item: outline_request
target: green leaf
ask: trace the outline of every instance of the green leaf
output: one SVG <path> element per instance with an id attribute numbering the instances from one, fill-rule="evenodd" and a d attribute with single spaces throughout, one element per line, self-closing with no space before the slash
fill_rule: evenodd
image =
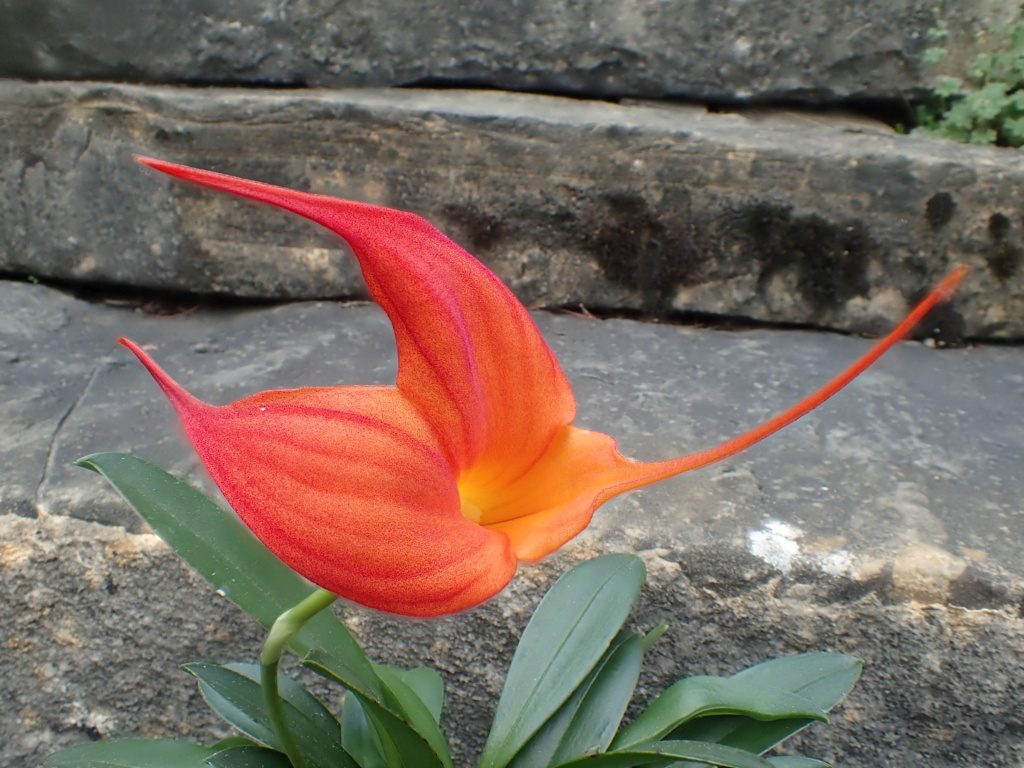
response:
<path id="1" fill-rule="evenodd" d="M 97 453 L 80 459 L 76 464 L 102 474 L 167 544 L 218 591 L 266 628 L 270 627 L 279 615 L 313 593 L 316 588 L 281 561 L 265 547 L 234 513 L 223 509 L 203 494 L 160 468 L 131 455 L 115 453 Z M 313 617 L 290 643 L 291 649 L 302 656 L 315 647 L 324 649 L 351 669 L 346 676 L 358 682 L 362 690 L 379 697 L 382 692 L 369 660 L 345 626 L 331 611 L 325 610 Z"/>
<path id="2" fill-rule="evenodd" d="M 643 660 L 643 640 L 635 635 L 616 648 L 586 693 L 554 756 L 554 762 L 563 762 L 586 755 L 605 751 L 613 739 L 635 689 Z"/>
<path id="3" fill-rule="evenodd" d="M 991 83 L 968 97 L 971 110 L 975 116 L 977 121 L 987 123 L 996 119 L 1009 103 L 1005 83 Z"/>
<path id="4" fill-rule="evenodd" d="M 943 98 L 947 98 L 961 94 L 963 90 L 963 83 L 959 78 L 946 77 L 937 86 L 934 91 L 936 95 Z"/>
<path id="5" fill-rule="evenodd" d="M 1011 146 L 1019 146 L 1024 144 L 1024 117 L 1015 117 L 1004 122 L 1002 130 Z"/>
<path id="6" fill-rule="evenodd" d="M 439 673 L 434 670 L 422 667 L 410 669 L 389 666 L 384 668 L 397 677 L 416 693 L 420 700 L 425 704 L 435 723 L 439 724 L 444 702 L 444 683 Z"/>
<path id="7" fill-rule="evenodd" d="M 983 81 L 987 75 L 993 68 L 993 58 L 992 54 L 986 53 L 979 53 L 974 59 L 972 64 L 968 70 L 968 74 L 971 79 Z"/>
<path id="8" fill-rule="evenodd" d="M 846 697 L 860 676 L 862 665 L 860 660 L 843 654 L 819 652 L 795 655 L 767 661 L 739 672 L 731 678 L 752 686 L 787 691 L 803 698 L 822 711 L 827 712 Z M 696 739 L 725 744 L 761 754 L 815 721 L 811 718 L 780 719 L 766 722 L 738 715 L 703 717 L 682 725 L 669 735 L 674 739 Z"/>
<path id="9" fill-rule="evenodd" d="M 208 758 L 206 762 L 215 768 L 292 768 L 292 765 L 286 754 L 275 750 L 254 746 L 241 746 L 230 748 L 220 751 Z"/>
<path id="10" fill-rule="evenodd" d="M 252 664 L 234 664 L 226 666 L 198 663 L 186 665 L 185 669 L 198 678 L 202 695 L 209 705 L 226 721 L 259 743 L 274 750 L 284 749 L 266 711 L 259 679 L 260 667 Z M 299 748 L 316 767 L 329 768 L 340 766 L 356 767 L 355 761 L 341 748 L 341 725 L 320 702 L 298 683 L 283 675 L 279 675 L 279 688 L 281 697 L 285 704 L 285 718 Z"/>
<path id="11" fill-rule="evenodd" d="M 43 764 L 49 768 L 207 768 L 205 760 L 214 753 L 212 749 L 188 743 L 166 739 L 120 739 L 86 743 L 67 748 L 46 758 Z"/>
<path id="12" fill-rule="evenodd" d="M 642 651 L 645 655 L 667 631 L 670 627 L 666 624 L 660 624 L 651 629 L 642 639 Z"/>
<path id="13" fill-rule="evenodd" d="M 556 754 L 577 720 L 582 707 L 596 685 L 608 674 L 617 679 L 618 659 L 615 666 L 609 666 L 613 658 L 625 644 L 641 647 L 643 641 L 634 632 L 620 631 L 595 667 L 570 697 L 544 724 L 512 759 L 508 768 L 546 768 L 556 762 Z M 588 740 L 584 730 L 594 727 L 611 729 L 606 740 L 595 749 L 574 751 L 567 745 L 565 755 L 557 762 L 562 762 L 593 752 L 603 751 L 614 734 L 622 715 L 620 710 L 617 715 L 610 714 L 602 721 L 578 723 L 580 740 Z M 623 711 L 631 695 L 636 682 L 635 677 L 624 695 Z M 605 691 L 610 683 L 606 681 L 602 684 Z M 639 661 L 643 661 L 641 652 Z"/>
<path id="14" fill-rule="evenodd" d="M 440 757 L 445 765 L 450 765 L 451 761 L 446 739 L 439 725 L 439 710 L 437 717 L 413 688 L 405 682 L 405 678 L 394 670 L 378 666 L 377 673 L 385 687 L 385 698 L 383 703 L 393 712 L 398 715 L 410 725 L 414 731 L 424 738 L 436 755 Z M 425 680 L 421 675 L 420 680 Z"/>
<path id="15" fill-rule="evenodd" d="M 611 752 L 585 757 L 556 766 L 556 768 L 631 768 L 638 765 L 655 764 L 668 766 L 676 761 L 686 761 L 728 768 L 771 768 L 771 764 L 765 759 L 749 752 L 718 744 L 690 741 L 664 741 L 631 750 Z"/>
<path id="16" fill-rule="evenodd" d="M 767 758 L 767 762 L 771 764 L 774 768 L 833 768 L 830 764 L 816 759 L 800 756 L 777 756 Z"/>
<path id="17" fill-rule="evenodd" d="M 628 726 L 617 735 L 612 744 L 612 750 L 621 750 L 663 738 L 681 725 L 696 718 L 718 715 L 741 715 L 758 720 L 770 720 L 799 718 L 827 721 L 827 714 L 805 698 L 778 688 L 740 679 L 705 676 L 695 676 L 679 681 L 664 691 Z"/>
<path id="18" fill-rule="evenodd" d="M 994 144 L 997 139 L 997 132 L 993 129 L 989 127 L 980 127 L 971 131 L 966 142 L 973 145 L 984 146 Z"/>
<path id="19" fill-rule="evenodd" d="M 479 762 L 480 768 L 504 768 L 521 748 L 573 693 L 598 662 L 625 621 L 639 593 L 645 577 L 644 563 L 634 555 L 614 554 L 588 560 L 565 573 L 545 596 L 525 630 L 513 658 L 490 733 Z"/>
<path id="20" fill-rule="evenodd" d="M 219 751 L 235 747 L 250 746 L 258 746 L 254 741 L 242 736 L 230 736 L 220 740 L 211 746 L 212 750 Z"/>
<path id="21" fill-rule="evenodd" d="M 320 649 L 314 649 L 301 662 L 318 673 L 343 685 L 350 690 L 348 695 L 357 699 L 374 736 L 374 745 L 390 768 L 452 768 L 446 747 L 438 751 L 425 735 L 419 733 L 400 715 L 394 712 L 387 706 L 368 695 L 348 676 L 352 671 L 344 664 L 336 665 L 336 659 L 330 654 Z M 351 706 L 347 700 L 345 707 Z"/>
<path id="22" fill-rule="evenodd" d="M 863 666 L 862 660 L 845 654 L 828 652 L 814 652 L 792 655 L 766 661 L 739 672 L 732 677 L 753 684 L 777 687 L 800 695 L 822 710 L 829 711 L 846 697 L 859 679 Z"/>
<path id="23" fill-rule="evenodd" d="M 386 768 L 387 763 L 382 753 L 382 749 L 366 716 L 357 696 L 349 692 L 346 696 L 342 711 L 342 746 L 356 761 L 363 768 Z"/>

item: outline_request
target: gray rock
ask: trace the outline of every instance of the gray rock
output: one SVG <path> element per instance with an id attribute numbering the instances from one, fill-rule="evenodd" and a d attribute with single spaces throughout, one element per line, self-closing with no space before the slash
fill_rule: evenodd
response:
<path id="1" fill-rule="evenodd" d="M 612 104 L 491 92 L 427 91 L 279 92 L 0 81 L 0 115 L 9 139 L 0 151 L 0 271 L 49 279 L 262 298 L 307 298 L 361 295 L 359 275 L 333 240 L 308 222 L 140 172 L 129 156 L 135 151 L 289 186 L 415 210 L 427 216 L 495 270 L 531 306 L 566 306 L 654 314 L 694 312 L 877 333 L 892 324 L 957 261 L 973 265 L 973 273 L 938 325 L 946 337 L 1024 337 L 1024 158 L 1015 150 L 969 147 L 927 138 L 899 136 L 870 123 L 789 113 L 709 114 L 704 109 Z"/>
<path id="2" fill-rule="evenodd" d="M 903 99 L 921 92 L 935 76 L 921 57 L 929 42 L 927 32 L 941 20 L 950 30 L 948 65 L 963 63 L 975 49 L 979 20 L 991 19 L 1000 5 L 994 0 L 975 0 L 937 5 L 933 0 L 870 0 L 842 5 L 820 0 L 794 6 L 769 0 L 717 3 L 598 0 L 505 4 L 444 2 L 412 3 L 402 0 L 278 3 L 267 0 L 233 0 L 214 4 L 192 0 L 174 2 L 106 0 L 84 4 L 66 0 L 6 0 L 0 6 L 5 22 L 0 29 L 0 76 L 59 79 L 101 79 L 151 82 L 350 87 L 440 83 L 608 97 L 634 96 L 724 100 L 800 99 L 823 102 L 853 97 Z"/>
<path id="3" fill-rule="evenodd" d="M 551 579 L 576 560 L 611 550 L 642 552 L 652 574 L 634 622 L 644 628 L 667 620 L 673 628 L 652 655 L 640 696 L 648 696 L 683 674 L 728 674 L 769 656 L 812 650 L 844 650 L 868 661 L 863 681 L 830 727 L 811 729 L 797 744 L 802 751 L 855 768 L 923 761 L 935 766 L 1016 764 L 1021 758 L 1024 580 L 1019 473 L 1024 450 L 1020 403 L 1024 388 L 1024 353 L 1008 345 L 943 351 L 908 342 L 806 419 L 736 458 L 608 503 L 585 533 L 541 565 L 524 565 L 510 589 L 480 609 L 435 622 L 393 621 L 360 609 L 345 609 L 350 624 L 381 660 L 438 666 L 451 690 L 446 721 L 461 766 L 476 754 L 519 629 Z M 0 460 L 5 468 L 0 496 L 0 588 L 7 610 L 0 624 L 0 696 L 10 704 L 0 723 L 0 766 L 31 766 L 56 747 L 104 735 L 172 735 L 210 742 L 221 734 L 179 665 L 190 660 L 252 660 L 260 643 L 255 629 L 183 567 L 93 474 L 67 465 L 84 452 L 126 450 L 188 475 L 196 466 L 175 435 L 170 410 L 145 372 L 112 345 L 119 334 L 151 346 L 153 355 L 192 392 L 216 404 L 274 387 L 388 382 L 394 375 L 393 343 L 386 319 L 375 306 L 310 303 L 264 308 L 178 307 L 178 314 L 152 315 L 145 307 L 84 302 L 40 285 L 0 282 Z M 867 340 L 805 332 L 756 331 L 737 333 L 540 312 L 535 317 L 566 369 L 579 401 L 579 424 L 616 435 L 625 454 L 655 460 L 707 447 L 768 418 L 831 376 L 870 345 Z"/>

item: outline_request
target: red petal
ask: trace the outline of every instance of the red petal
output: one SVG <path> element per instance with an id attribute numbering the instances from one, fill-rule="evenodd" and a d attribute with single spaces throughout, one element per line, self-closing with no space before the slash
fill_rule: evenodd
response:
<path id="1" fill-rule="evenodd" d="M 514 575 L 517 563 L 506 536 L 479 527 L 463 517 L 454 473 L 431 427 L 398 389 L 391 387 L 321 388 L 266 392 L 223 407 L 208 406 L 185 392 L 135 344 L 122 340 L 151 372 L 174 405 L 199 456 L 228 502 L 257 536 L 280 559 L 313 582 L 345 598 L 379 610 L 413 616 L 434 616 L 466 609 L 498 593 Z"/>
<path id="2" fill-rule="evenodd" d="M 562 427 L 571 423 L 575 415 L 575 401 L 560 367 L 525 308 L 494 274 L 419 216 L 395 210 L 291 190 L 147 158 L 139 161 L 173 176 L 285 208 L 328 227 L 349 242 L 359 261 L 371 292 L 390 317 L 396 335 L 399 361 L 398 386 L 436 428 L 447 452 L 461 472 L 472 472 L 474 484 L 506 482 L 519 476 L 538 459 Z"/>

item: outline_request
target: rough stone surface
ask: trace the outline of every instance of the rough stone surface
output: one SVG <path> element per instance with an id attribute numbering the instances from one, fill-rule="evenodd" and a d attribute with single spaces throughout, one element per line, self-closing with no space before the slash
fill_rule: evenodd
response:
<path id="1" fill-rule="evenodd" d="M 878 333 L 890 325 L 956 261 L 971 264 L 973 275 L 938 324 L 946 337 L 1024 337 L 1024 160 L 1019 152 L 896 135 L 872 123 L 789 113 L 711 114 L 702 109 L 639 104 L 624 105 L 492 92 L 432 91 L 307 92 L 197 89 L 0 81 L 0 119 L 5 124 L 0 166 L 0 269 L 12 274 L 250 297 L 299 298 L 359 295 L 359 278 L 333 240 L 307 222 L 142 173 L 129 156 L 145 153 L 266 181 L 420 211 L 492 267 L 528 305 L 638 310 L 645 313 L 697 312 Z"/>
<path id="2" fill-rule="evenodd" d="M 33 78 L 358 87 L 441 82 L 605 97 L 634 96 L 730 100 L 786 98 L 825 101 L 854 97 L 905 99 L 928 85 L 935 74 L 921 57 L 930 42 L 926 33 L 941 19 L 952 33 L 945 44 L 951 53 L 946 62 L 960 64 L 974 52 L 980 20 L 992 18 L 1000 4 L 992 0 L 937 3 L 933 0 L 867 0 L 846 4 L 815 0 L 795 6 L 773 0 L 751 0 L 714 3 L 679 0 L 602 0 L 466 4 L 450 0 L 425 4 L 398 0 L 280 3 L 269 0 L 230 0 L 214 4 L 197 0 L 101 0 L 85 4 L 71 0 L 5 0 L 0 5 L 0 75 Z"/>
<path id="3" fill-rule="evenodd" d="M 572 561 L 606 551 L 641 551 L 652 574 L 634 622 L 644 628 L 666 620 L 674 628 L 653 653 L 640 695 L 647 696 L 682 674 L 726 674 L 772 655 L 823 649 L 854 653 L 868 662 L 864 678 L 831 727 L 811 729 L 797 747 L 848 768 L 921 763 L 938 766 L 1019 764 L 1024 706 L 1024 597 L 1020 479 L 1024 353 L 1013 346 L 938 351 L 910 342 L 902 345 L 836 399 L 768 442 L 732 460 L 609 503 L 569 548 L 538 566 L 524 566 L 510 589 L 481 609 L 437 622 L 394 622 L 353 608 L 348 620 L 380 659 L 437 665 L 449 683 L 447 720 L 460 765 L 471 765 L 519 629 L 542 592 Z M 220 734 L 179 665 L 190 660 L 249 660 L 255 656 L 259 637 L 243 618 L 189 574 L 92 473 L 68 466 L 71 459 L 96 450 L 127 450 L 189 475 L 196 465 L 174 436 L 169 409 L 146 374 L 112 343 L 122 333 L 150 347 L 159 361 L 198 396 L 219 403 L 259 390 L 280 386 L 386 382 L 394 375 L 393 343 L 386 319 L 375 306 L 309 303 L 267 308 L 177 307 L 177 314 L 152 315 L 143 306 L 88 303 L 43 286 L 0 282 L 0 459 L 5 467 L 0 494 L 0 589 L 6 609 L 0 624 L 0 697 L 9 704 L 0 718 L 0 766 L 31 766 L 58 746 L 113 734 L 178 735 L 209 741 Z M 866 340 L 804 332 L 728 332 L 541 313 L 537 321 L 562 361 L 579 400 L 580 425 L 610 432 L 626 454 L 653 460 L 712 445 L 773 414 L 827 378 L 869 345 Z"/>

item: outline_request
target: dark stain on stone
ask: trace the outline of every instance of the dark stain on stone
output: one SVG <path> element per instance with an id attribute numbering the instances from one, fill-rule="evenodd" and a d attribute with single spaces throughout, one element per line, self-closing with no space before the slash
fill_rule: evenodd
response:
<path id="1" fill-rule="evenodd" d="M 816 214 L 797 215 L 790 206 L 762 202 L 750 206 L 742 215 L 742 225 L 757 258 L 763 264 L 761 278 L 762 284 L 783 269 L 795 267 L 798 273 L 798 289 L 804 300 L 821 313 L 827 312 L 857 296 L 866 295 L 869 289 L 866 273 L 874 247 L 863 224 L 856 220 L 840 223 L 831 222 Z"/>
<path id="2" fill-rule="evenodd" d="M 748 593 L 752 588 L 765 584 L 775 576 L 776 571 L 761 559 L 745 551 L 723 545 L 708 545 L 695 547 L 687 552 L 686 557 L 679 560 L 680 568 L 692 585 L 724 597 L 732 597 Z"/>
<path id="3" fill-rule="evenodd" d="M 894 583 L 892 570 L 891 566 L 865 579 L 859 580 L 838 577 L 827 592 L 827 599 L 832 603 L 848 604 L 856 602 L 872 594 L 878 594 L 883 595 L 891 592 Z"/>
<path id="4" fill-rule="evenodd" d="M 32 500 L 24 498 L 18 498 L 14 499 L 5 499 L 5 512 L 10 512 L 19 517 L 34 519 L 38 517 L 38 509 Z"/>
<path id="5" fill-rule="evenodd" d="M 971 609 L 980 609 L 999 608 L 1010 602 L 1010 585 L 1007 580 L 992 572 L 980 567 L 976 564 L 970 564 L 961 575 L 951 582 L 948 601 L 950 605 Z"/>
<path id="6" fill-rule="evenodd" d="M 798 565 L 792 569 L 780 583 L 780 588 L 776 596 L 781 597 L 789 596 L 794 587 L 799 585 L 812 587 L 814 600 L 823 603 L 844 605 L 857 602 L 874 593 L 881 599 L 891 593 L 894 584 L 891 565 L 866 579 L 854 579 L 844 576 L 836 576 L 822 572 L 820 568 L 808 565 Z"/>
<path id="7" fill-rule="evenodd" d="M 986 255 L 986 261 L 993 274 L 1001 281 L 1005 281 L 1012 277 L 1020 268 L 1022 259 L 1022 251 L 1018 246 L 1008 241 L 1012 225 L 1009 217 L 1002 213 L 996 213 L 989 217 L 987 228 L 991 241 L 990 250 Z"/>
<path id="8" fill-rule="evenodd" d="M 84 734 L 89 741 L 92 742 L 101 740 L 103 736 L 102 732 L 94 726 L 81 723 L 76 725 L 77 730 Z"/>
<path id="9" fill-rule="evenodd" d="M 994 275 L 1000 280 L 1005 281 L 1014 275 L 1020 267 L 1021 259 L 1021 250 L 1014 245 L 1004 242 L 998 242 L 993 245 L 993 250 L 986 260 Z"/>
<path id="10" fill-rule="evenodd" d="M 676 286 L 698 283 L 699 252 L 694 241 L 691 206 L 688 194 L 681 192 L 660 204 L 656 211 L 642 195 L 634 192 L 622 191 L 603 194 L 596 202 L 585 226 L 584 242 L 609 280 L 641 292 L 644 312 L 659 312 L 664 306 L 664 301 Z"/>
<path id="11" fill-rule="evenodd" d="M 156 129 L 154 133 L 154 140 L 164 145 L 169 144 L 176 145 L 191 144 L 193 138 L 189 130 L 181 129 L 176 129 L 168 130 L 162 127 Z"/>
<path id="12" fill-rule="evenodd" d="M 952 303 L 944 302 L 934 308 L 913 334 L 914 338 L 929 337 L 934 339 L 937 347 L 945 347 L 956 348 L 965 346 L 967 334 L 966 323 L 961 313 L 956 309 Z M 915 305 L 925 298 L 930 288 L 921 288 L 909 303 Z"/>
<path id="13" fill-rule="evenodd" d="M 444 217 L 455 225 L 460 235 L 460 239 L 474 255 L 488 251 L 505 236 L 505 227 L 501 218 L 470 204 L 460 203 L 452 203 L 443 207 L 441 212 Z"/>
<path id="14" fill-rule="evenodd" d="M 944 192 L 937 192 L 927 200 L 925 208 L 925 217 L 929 224 L 933 229 L 937 229 L 948 223 L 952 218 L 955 212 L 957 206 L 955 201 L 951 194 Z"/>
<path id="15" fill-rule="evenodd" d="M 990 217 L 988 223 L 988 230 L 990 235 L 993 240 L 1005 240 L 1011 228 L 1011 221 L 1005 214 L 997 212 Z"/>

